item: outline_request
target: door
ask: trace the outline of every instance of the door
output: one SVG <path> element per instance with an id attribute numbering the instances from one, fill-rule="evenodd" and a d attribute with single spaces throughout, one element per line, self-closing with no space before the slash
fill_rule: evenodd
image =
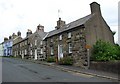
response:
<path id="1" fill-rule="evenodd" d="M 37 60 L 37 49 L 35 49 L 35 56 L 34 60 Z"/>
<path id="2" fill-rule="evenodd" d="M 22 59 L 24 59 L 24 51 L 22 51 Z"/>
<path id="3" fill-rule="evenodd" d="M 60 60 L 60 58 L 63 58 L 63 46 L 62 45 L 58 45 L 58 60 Z"/>

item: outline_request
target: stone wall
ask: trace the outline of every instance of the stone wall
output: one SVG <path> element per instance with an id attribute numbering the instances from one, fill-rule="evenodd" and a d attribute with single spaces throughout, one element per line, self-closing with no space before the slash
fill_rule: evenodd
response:
<path id="1" fill-rule="evenodd" d="M 63 32 L 60 34 L 55 35 L 51 37 L 47 38 L 47 57 L 51 56 L 50 50 L 51 52 L 51 48 L 52 46 L 54 50 L 54 54 L 52 56 L 58 57 L 58 45 L 62 45 L 63 47 L 63 57 L 67 56 L 71 56 L 72 57 L 74 61 L 74 65 L 76 66 L 80 66 L 83 67 L 86 63 L 86 58 L 87 60 L 86 55 L 87 57 L 85 45 L 86 45 L 86 40 L 85 36 L 86 38 L 85 28 L 82 26 L 81 26 L 74 28 L 74 29 Z M 71 43 L 72 47 L 72 53 L 69 53 L 69 43 Z M 71 33 L 71 38 L 68 38 L 68 33 Z M 59 40 L 59 36 L 62 35 L 62 40 Z M 52 43 L 51 41 L 52 38 Z"/>
<path id="2" fill-rule="evenodd" d="M 91 62 L 90 67 L 90 69 L 98 70 L 108 72 L 114 73 L 119 74 L 120 74 L 120 72 L 119 73 L 117 72 L 120 71 L 120 67 L 120 61 L 118 62 Z"/>

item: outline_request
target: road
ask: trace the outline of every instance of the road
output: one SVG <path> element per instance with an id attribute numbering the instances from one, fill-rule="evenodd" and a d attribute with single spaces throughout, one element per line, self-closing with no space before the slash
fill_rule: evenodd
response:
<path id="1" fill-rule="evenodd" d="M 56 69 L 53 67 L 48 66 L 40 64 L 38 64 L 31 62 L 26 61 L 21 59 L 7 58 L 2 58 L 2 81 L 5 82 L 112 82 L 112 80 L 100 78 L 89 75 L 81 74 L 70 72 L 66 72 Z"/>

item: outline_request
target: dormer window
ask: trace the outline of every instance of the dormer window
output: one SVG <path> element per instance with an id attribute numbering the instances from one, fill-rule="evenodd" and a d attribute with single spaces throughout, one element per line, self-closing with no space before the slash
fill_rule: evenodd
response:
<path id="1" fill-rule="evenodd" d="M 60 35 L 59 38 L 59 40 L 62 40 L 62 35 Z"/>

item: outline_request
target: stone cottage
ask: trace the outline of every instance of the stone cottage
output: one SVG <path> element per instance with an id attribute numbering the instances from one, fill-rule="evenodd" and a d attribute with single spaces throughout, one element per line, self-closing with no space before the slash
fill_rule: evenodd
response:
<path id="1" fill-rule="evenodd" d="M 93 44 L 98 40 L 102 40 L 107 41 L 113 43 L 114 43 L 114 40 L 112 32 L 110 29 L 110 28 L 102 16 L 100 6 L 98 3 L 94 2 L 90 4 L 91 12 L 92 13 L 84 17 L 70 23 L 66 24 L 65 21 L 61 20 L 61 17 L 57 22 L 57 27 L 56 25 L 55 30 L 49 32 L 49 33 L 45 39 L 46 43 L 46 57 L 53 56 L 59 60 L 64 57 L 67 56 L 69 56 L 73 58 L 75 67 L 76 66 L 79 66 L 84 67 L 85 64 L 86 66 L 87 60 L 87 51 L 86 46 L 90 48 L 91 51 Z"/>
<path id="2" fill-rule="evenodd" d="M 32 34 L 29 36 L 28 41 L 29 49 L 28 47 L 29 54 L 29 58 L 36 60 L 44 60 L 46 58 L 45 55 L 45 44 L 43 40 L 43 39 L 47 34 L 48 33 L 44 32 L 44 26 L 43 26 L 39 24 L 37 27 L 36 31 Z"/>
<path id="3" fill-rule="evenodd" d="M 22 40 L 21 33 L 20 31 L 17 32 L 17 37 L 14 39 L 13 40 L 12 52 L 14 57 L 15 55 L 15 57 L 19 55 L 20 55 L 20 51 L 19 46 L 21 46 L 17 44 Z"/>

